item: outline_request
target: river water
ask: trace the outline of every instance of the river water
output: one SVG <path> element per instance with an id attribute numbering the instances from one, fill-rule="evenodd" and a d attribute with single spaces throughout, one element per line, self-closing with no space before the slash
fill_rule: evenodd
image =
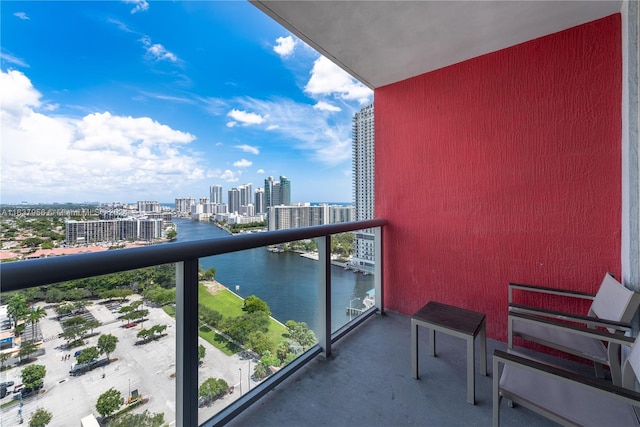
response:
<path id="1" fill-rule="evenodd" d="M 296 253 L 271 253 L 265 247 L 199 259 L 203 269 L 214 267 L 216 271 L 216 280 L 244 298 L 254 294 L 268 303 L 274 317 L 283 323 L 289 320 L 306 322 L 311 329 L 317 332 L 318 318 L 318 292 L 317 277 L 320 266 L 318 261 L 305 258 Z M 360 308 L 367 291 L 374 288 L 373 275 L 365 276 L 333 265 L 331 271 L 332 293 L 332 330 L 334 331 L 346 323 L 349 319 L 346 308 L 350 306 Z M 227 232 L 211 224 L 176 218 L 174 222 L 177 227 L 177 242 L 182 242 L 228 236 Z"/>

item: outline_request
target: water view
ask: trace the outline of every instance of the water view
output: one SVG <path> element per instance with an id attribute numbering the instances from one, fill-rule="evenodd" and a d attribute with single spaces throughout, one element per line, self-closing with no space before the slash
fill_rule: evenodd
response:
<path id="1" fill-rule="evenodd" d="M 318 291 L 317 278 L 319 265 L 318 261 L 305 258 L 296 253 L 272 253 L 262 247 L 250 250 L 199 259 L 203 269 L 214 267 L 216 271 L 216 280 L 244 298 L 251 295 L 255 295 L 267 302 L 271 309 L 273 317 L 284 323 L 287 319 L 306 322 L 311 329 L 315 330 L 318 323 Z M 349 321 L 348 307 L 362 308 L 361 302 L 368 291 L 374 287 L 373 275 L 364 275 L 333 266 L 331 270 L 332 290 L 332 331 Z M 186 219 L 174 219 L 178 233 L 177 242 L 198 240 L 228 236 L 227 232 L 212 224 L 196 222 Z"/>

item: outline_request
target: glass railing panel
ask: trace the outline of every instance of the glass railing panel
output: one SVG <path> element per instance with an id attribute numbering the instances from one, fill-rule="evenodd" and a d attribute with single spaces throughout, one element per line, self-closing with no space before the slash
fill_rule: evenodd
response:
<path id="1" fill-rule="evenodd" d="M 332 317 L 332 332 L 336 331 L 360 315 L 369 308 L 375 305 L 374 272 L 375 259 L 373 230 L 360 230 L 355 232 L 343 233 L 331 236 L 331 247 Z"/>
<path id="2" fill-rule="evenodd" d="M 2 333 L 0 382 L 7 385 L 0 400 L 0 419 L 27 424 L 37 413 L 48 412 L 51 416 L 50 425 L 79 425 L 84 418 L 111 419 L 130 417 L 132 408 L 139 406 L 140 412 L 145 411 L 168 424 L 175 421 L 175 321 L 173 317 L 175 297 L 175 267 L 171 264 L 88 278 L 12 292 L 3 292 L 0 315 L 3 328 Z"/>
<path id="3" fill-rule="evenodd" d="M 202 359 L 198 372 L 199 380 L 199 402 L 198 419 L 201 424 L 259 385 L 267 378 L 288 364 L 317 342 L 314 330 L 318 320 L 318 261 L 300 256 L 296 243 L 286 243 L 270 247 L 262 247 L 200 259 L 201 279 L 199 283 L 200 348 Z"/>

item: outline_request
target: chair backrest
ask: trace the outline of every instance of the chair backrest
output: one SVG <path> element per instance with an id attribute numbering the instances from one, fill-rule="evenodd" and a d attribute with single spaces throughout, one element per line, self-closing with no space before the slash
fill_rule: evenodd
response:
<path id="1" fill-rule="evenodd" d="M 620 322 L 630 322 L 637 309 L 640 304 L 640 293 L 628 289 L 615 279 L 611 274 L 607 273 L 604 278 L 596 295 L 592 303 L 589 314 L 594 315 L 602 319 Z"/>

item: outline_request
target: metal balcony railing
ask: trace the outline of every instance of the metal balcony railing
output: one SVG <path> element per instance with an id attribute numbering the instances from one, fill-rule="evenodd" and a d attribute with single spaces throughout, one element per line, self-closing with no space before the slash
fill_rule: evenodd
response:
<path id="1" fill-rule="evenodd" d="M 383 312 L 382 259 L 382 228 L 387 222 L 382 219 L 371 220 L 240 235 L 211 239 L 93 253 L 4 263 L 0 265 L 0 280 L 2 292 L 16 291 L 33 287 L 176 262 L 176 425 L 181 426 L 198 426 L 198 263 L 200 258 L 306 239 L 317 239 L 320 266 L 318 277 L 320 322 L 317 333 L 319 344 L 266 380 L 203 424 L 207 426 L 222 425 L 230 420 L 317 355 L 330 356 L 332 343 L 376 311 Z M 331 235 L 364 229 L 373 229 L 375 237 L 375 306 L 334 333 L 331 333 Z"/>

